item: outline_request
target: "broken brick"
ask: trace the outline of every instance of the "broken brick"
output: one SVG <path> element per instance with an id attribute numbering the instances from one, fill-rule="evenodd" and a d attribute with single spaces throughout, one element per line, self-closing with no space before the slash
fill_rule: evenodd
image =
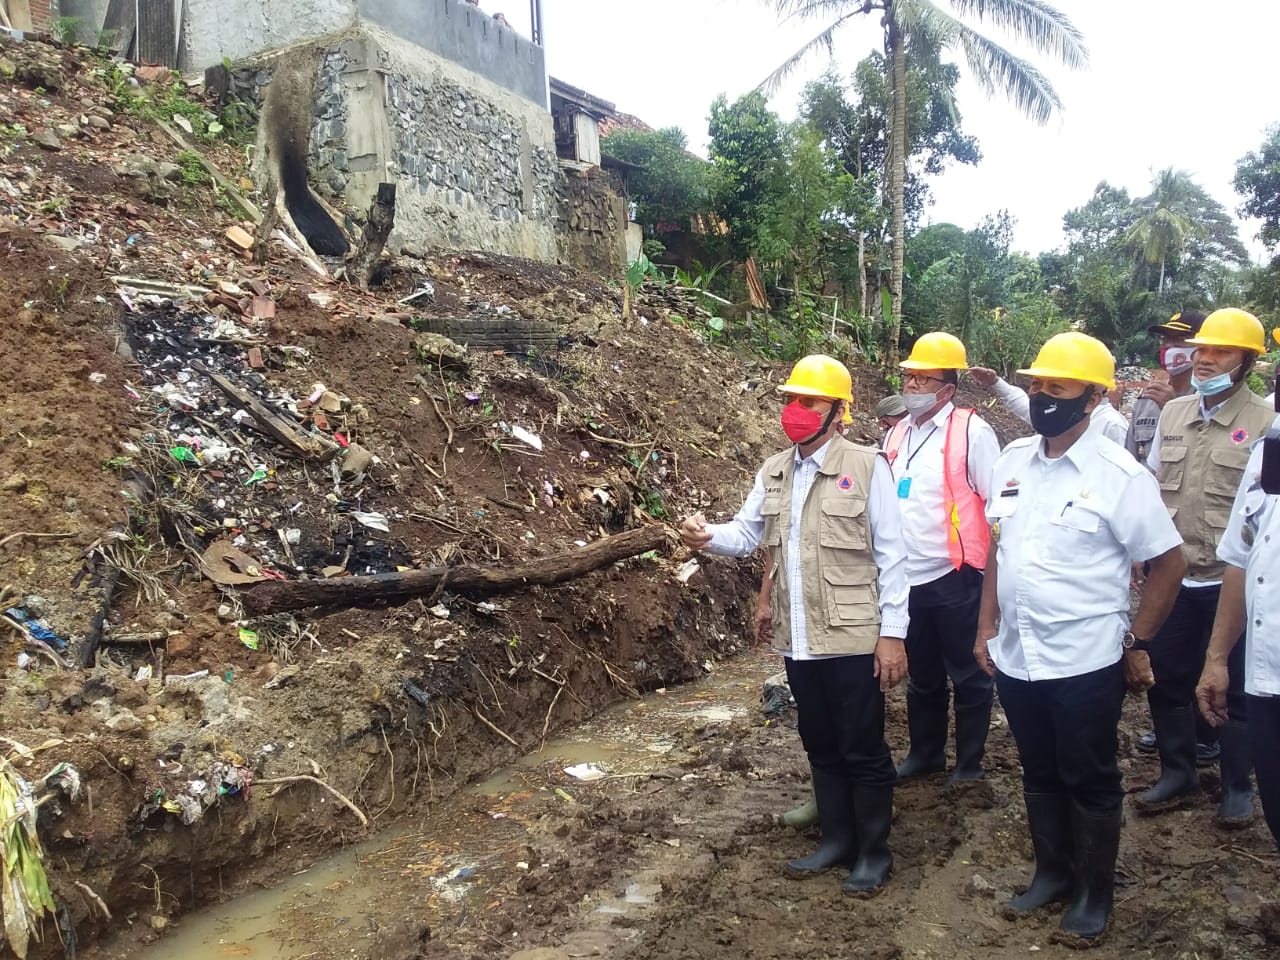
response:
<path id="1" fill-rule="evenodd" d="M 245 230 L 238 225 L 228 228 L 225 234 L 226 238 L 234 245 L 242 250 L 248 251 L 252 249 L 254 245 L 254 238 Z"/>
<path id="2" fill-rule="evenodd" d="M 258 296 L 253 298 L 251 306 L 251 310 L 252 316 L 256 319 L 271 319 L 275 317 L 276 313 L 276 304 L 271 298 L 263 296 Z"/>
<path id="3" fill-rule="evenodd" d="M 246 285 L 251 289 L 256 296 L 266 296 L 270 290 L 270 286 L 267 281 L 260 279 L 253 279 L 248 281 Z"/>
<path id="4" fill-rule="evenodd" d="M 251 347 L 248 351 L 248 363 L 251 369 L 259 369 L 264 366 L 264 362 L 261 349 L 257 347 Z"/>

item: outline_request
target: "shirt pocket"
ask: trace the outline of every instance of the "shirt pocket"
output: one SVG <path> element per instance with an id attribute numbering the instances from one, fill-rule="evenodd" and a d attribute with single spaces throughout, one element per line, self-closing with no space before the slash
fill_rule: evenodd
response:
<path id="1" fill-rule="evenodd" d="M 1250 457 L 1250 450 L 1246 447 L 1238 448 L 1215 448 L 1210 451 L 1210 464 L 1205 479 L 1205 490 L 1208 495 L 1233 501 Z"/>
<path id="2" fill-rule="evenodd" d="M 823 568 L 824 591 L 829 624 L 833 626 L 846 626 L 879 622 L 878 594 L 874 566 L 864 564 L 857 566 L 839 566 L 828 564 Z"/>
<path id="3" fill-rule="evenodd" d="M 866 524 L 865 516 L 867 501 L 863 498 L 843 496 L 824 499 L 821 505 L 821 514 L 819 526 L 819 545 L 824 548 L 838 550 L 854 550 L 865 551 L 867 547 Z"/>
<path id="4" fill-rule="evenodd" d="M 1163 444 L 1160 448 L 1160 460 L 1158 474 L 1159 484 L 1162 490 L 1171 491 L 1179 490 L 1182 486 L 1185 467 L 1185 462 L 1188 448 L 1184 445 Z"/>
<path id="5" fill-rule="evenodd" d="M 1074 505 L 1068 507 L 1049 525 L 1046 546 L 1047 559 L 1071 565 L 1096 559 L 1099 546 L 1100 516 L 1092 511 Z"/>
<path id="6" fill-rule="evenodd" d="M 764 528 L 762 536 L 762 544 L 768 547 L 776 547 L 781 545 L 781 526 L 780 522 L 781 496 L 766 494 L 761 507 L 761 514 L 764 520 Z"/>

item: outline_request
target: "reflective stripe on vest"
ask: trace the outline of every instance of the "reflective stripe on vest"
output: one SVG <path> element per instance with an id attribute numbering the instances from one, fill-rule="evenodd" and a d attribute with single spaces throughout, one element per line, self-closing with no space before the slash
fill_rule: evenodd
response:
<path id="1" fill-rule="evenodd" d="M 974 410 L 956 407 L 949 418 L 944 440 L 944 522 L 947 532 L 949 558 L 955 570 L 966 564 L 979 570 L 984 570 L 989 546 L 990 529 L 985 516 L 985 504 L 970 482 L 968 471 L 968 426 Z M 891 464 L 895 462 L 909 428 L 906 417 L 892 427 L 886 442 L 885 452 Z"/>

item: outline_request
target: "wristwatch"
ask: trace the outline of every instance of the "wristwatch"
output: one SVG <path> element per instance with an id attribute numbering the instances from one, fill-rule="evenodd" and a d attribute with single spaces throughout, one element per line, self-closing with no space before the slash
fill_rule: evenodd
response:
<path id="1" fill-rule="evenodd" d="M 1122 646 L 1127 651 L 1136 651 L 1141 652 L 1148 651 L 1150 647 L 1150 641 L 1145 639 L 1140 639 L 1131 631 L 1127 631 L 1123 634 L 1122 641 Z"/>

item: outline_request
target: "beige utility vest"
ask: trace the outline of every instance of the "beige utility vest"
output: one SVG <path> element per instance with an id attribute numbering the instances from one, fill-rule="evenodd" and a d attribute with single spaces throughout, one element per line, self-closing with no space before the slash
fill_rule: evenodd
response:
<path id="1" fill-rule="evenodd" d="M 872 551 L 872 536 L 867 506 L 872 475 L 878 452 L 836 436 L 832 439 L 802 508 L 799 547 L 807 644 L 810 653 L 856 655 L 873 653 L 879 636 L 878 574 Z M 775 650 L 786 655 L 792 651 L 791 588 L 787 578 L 790 545 L 795 448 L 767 459 L 761 472 L 765 489 L 763 544 L 769 548 L 773 587 L 771 598 Z"/>
<path id="2" fill-rule="evenodd" d="M 1188 578 L 1197 581 L 1220 581 L 1225 567 L 1215 554 L 1227 526 L 1233 501 L 1250 456 L 1251 443 L 1263 436 L 1277 415 L 1264 400 L 1243 386 L 1206 423 L 1201 414 L 1198 394 L 1169 400 L 1160 415 L 1160 459 L 1158 477 L 1164 501 L 1184 542 Z"/>

